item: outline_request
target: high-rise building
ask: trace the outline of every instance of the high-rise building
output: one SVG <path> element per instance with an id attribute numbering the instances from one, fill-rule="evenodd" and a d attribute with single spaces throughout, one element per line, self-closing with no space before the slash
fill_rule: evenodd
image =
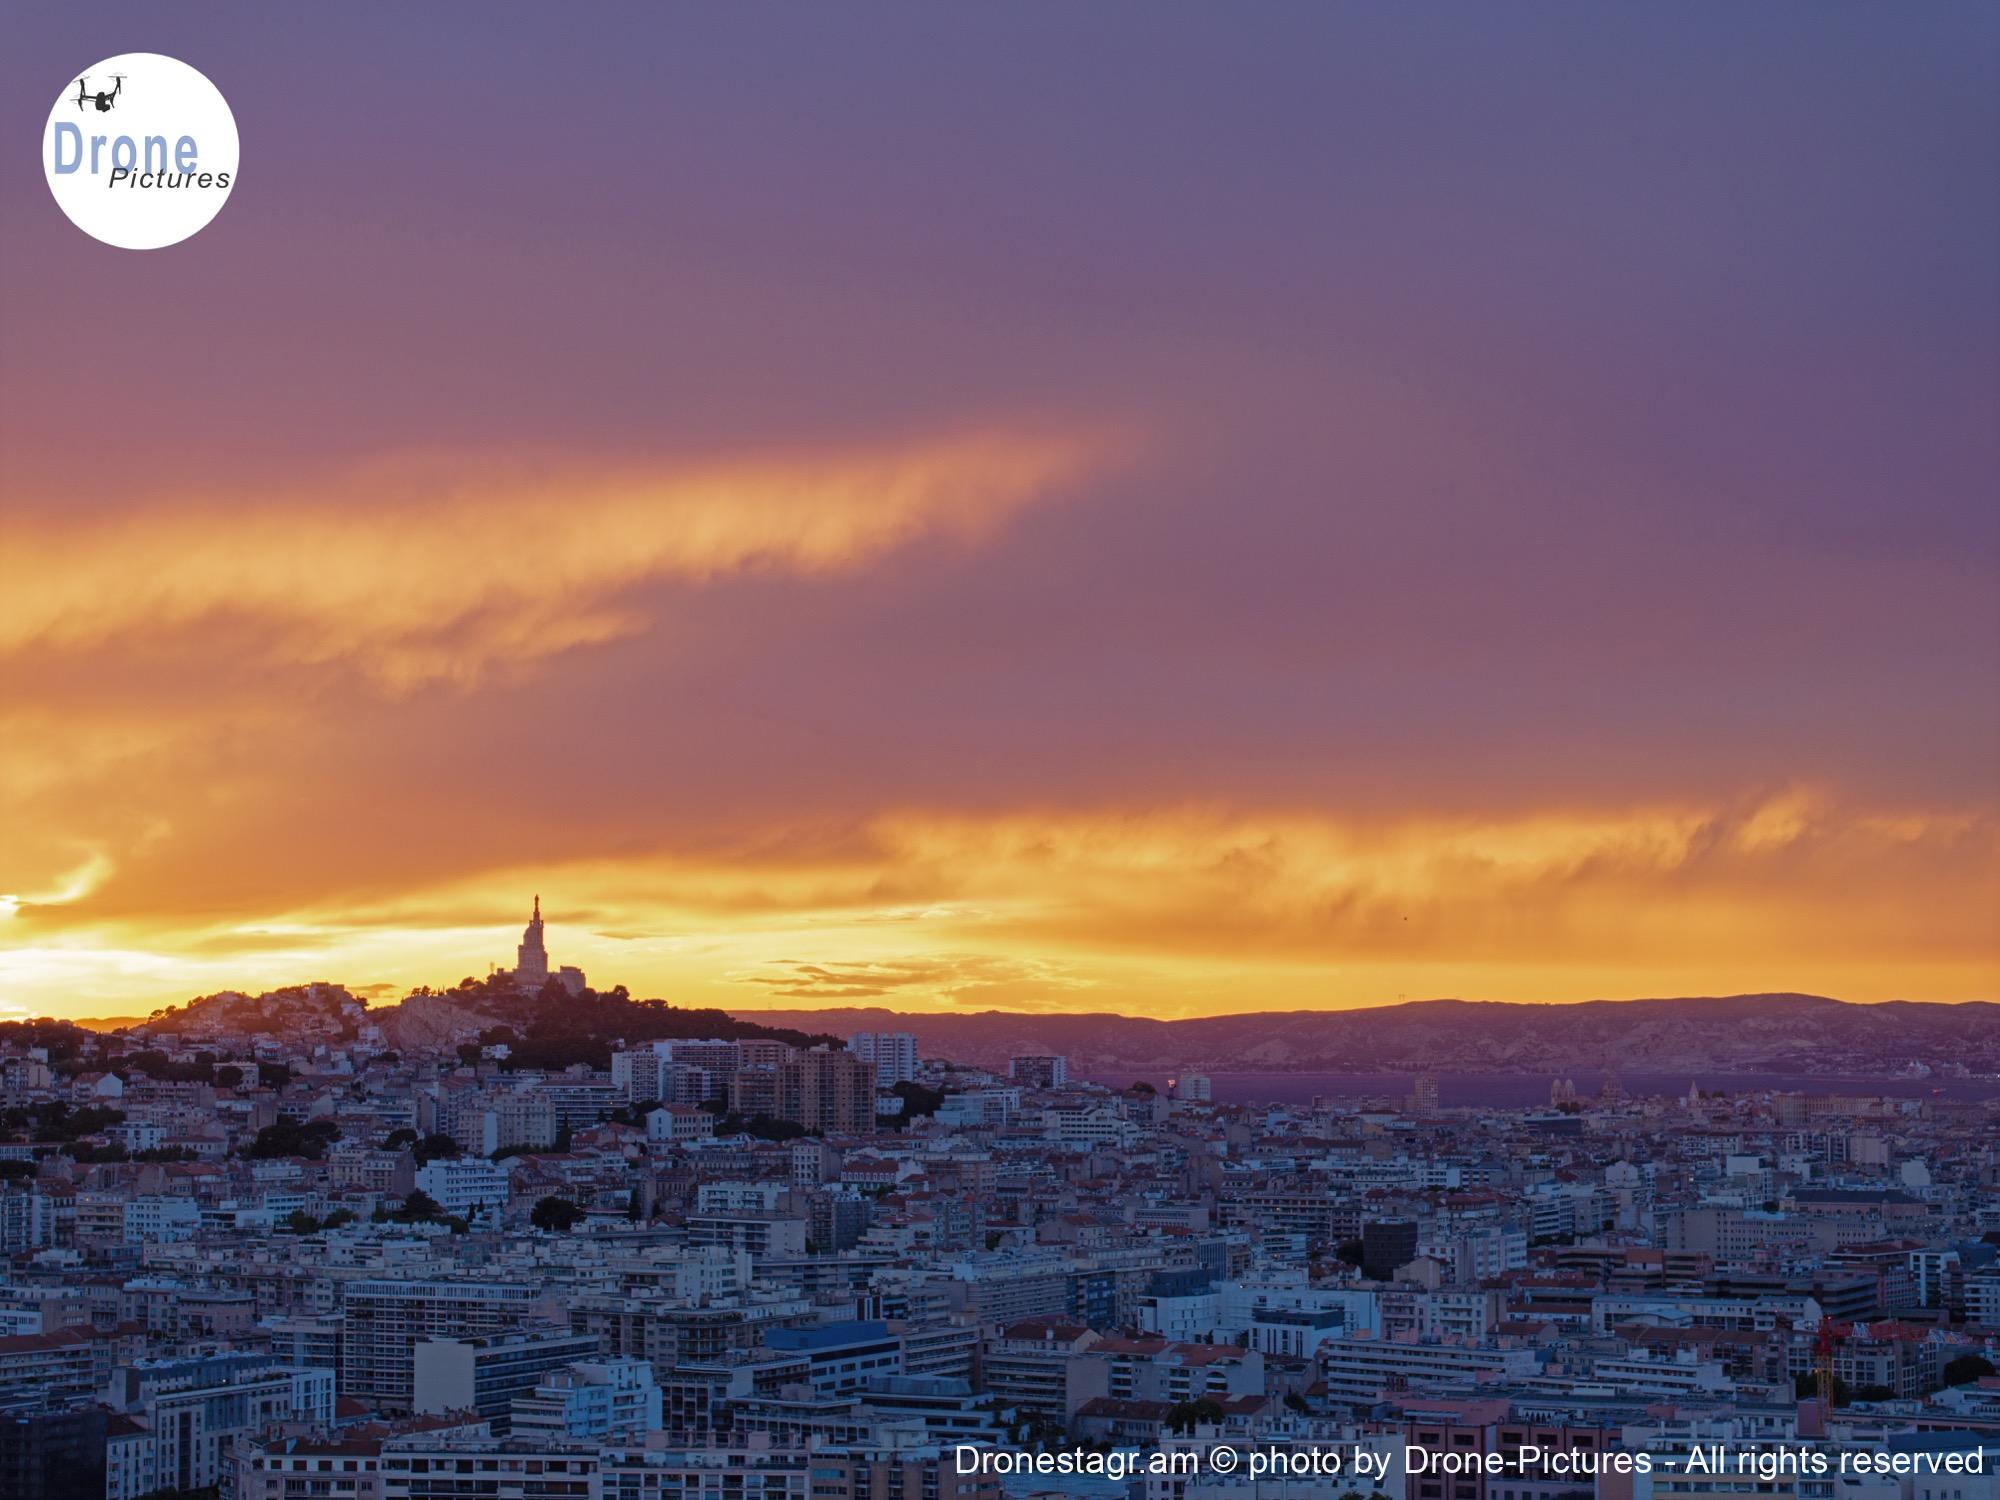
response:
<path id="1" fill-rule="evenodd" d="M 1390 1280 L 1396 1270 L 1417 1257 L 1419 1231 L 1415 1221 L 1404 1219 L 1377 1219 L 1366 1222 L 1362 1229 L 1362 1269 L 1365 1276 L 1377 1280 Z"/>
<path id="2" fill-rule="evenodd" d="M 916 1076 L 919 1061 L 916 1038 L 912 1034 L 900 1032 L 863 1032 L 850 1037 L 847 1051 L 874 1065 L 877 1088 L 888 1089 L 898 1083 L 912 1081 Z"/>
<path id="3" fill-rule="evenodd" d="M 414 1344 L 412 1354 L 413 1409 L 421 1414 L 474 1410 L 500 1434 L 508 1430 L 514 1398 L 530 1394 L 547 1376 L 576 1362 L 596 1358 L 602 1351 L 598 1335 L 572 1332 L 567 1326 L 525 1326 L 508 1332 L 475 1337 L 423 1339 Z"/>
<path id="4" fill-rule="evenodd" d="M 1413 1113 L 1420 1116 L 1436 1115 L 1439 1107 L 1439 1090 L 1437 1076 L 1428 1072 L 1416 1076 L 1413 1082 L 1411 1100 Z"/>
<path id="5" fill-rule="evenodd" d="M 777 1117 L 824 1132 L 865 1132 L 874 1129 L 875 1066 L 849 1053 L 816 1048 L 787 1057 L 776 1069 Z"/>
<path id="6" fill-rule="evenodd" d="M 0 1413 L 0 1493 L 23 1500 L 68 1500 L 104 1493 L 107 1414 L 99 1406 L 56 1410 L 13 1409 Z"/>
<path id="7" fill-rule="evenodd" d="M 534 1318 L 543 1289 L 533 1284 L 490 1281 L 410 1281 L 367 1279 L 348 1282 L 342 1301 L 347 1323 L 342 1345 L 341 1395 L 369 1401 L 391 1414 L 411 1412 L 414 1386 L 414 1347 L 424 1339 L 479 1337 L 508 1331 Z"/>
<path id="8" fill-rule="evenodd" d="M 1010 1079 L 1014 1083 L 1033 1088 L 1063 1088 L 1067 1081 L 1067 1064 L 1064 1056 L 1025 1054 L 1012 1057 L 1010 1067 Z"/>

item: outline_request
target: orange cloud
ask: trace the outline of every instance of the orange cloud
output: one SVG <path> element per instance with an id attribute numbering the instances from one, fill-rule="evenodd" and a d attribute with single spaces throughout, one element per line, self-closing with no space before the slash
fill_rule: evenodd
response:
<path id="1" fill-rule="evenodd" d="M 514 806 L 506 766 L 510 702 L 547 715 L 562 698 L 508 697 L 557 653 L 642 632 L 670 637 L 661 585 L 870 578 L 917 544 L 977 545 L 1111 460 L 1117 445 L 1088 435 L 997 432 L 837 453 L 653 468 L 556 461 L 389 465 L 280 497 L 144 500 L 119 518 L 26 518 L 9 533 L 10 589 L 0 596 L 0 799 L 0 1005 L 81 1014 L 143 1010 L 202 991 L 330 977 L 360 986 L 448 983 L 506 957 L 525 892 L 549 893 L 562 955 L 608 980 L 698 1003 L 1121 1008 L 1159 1014 L 1379 1002 L 1403 994 L 1563 1000 L 1615 994 L 1808 988 L 1858 999 L 1990 997 L 2000 954 L 1995 819 L 1990 807 L 1875 807 L 1810 787 L 1731 799 L 1665 795 L 1638 807 L 1602 797 L 1474 815 L 1169 796 L 1147 805 L 1030 805 L 1033 793 L 918 807 L 885 776 L 784 803 L 775 775 L 812 779 L 810 743 L 702 809 L 614 758 L 615 786 L 566 777 L 563 811 Z M 746 712 L 702 751 L 721 761 L 795 720 Z M 674 702 L 633 731 L 675 736 Z M 787 622 L 761 648 L 789 652 L 799 627 Z"/>
<path id="2" fill-rule="evenodd" d="M 47 930 L 42 947 L 0 953 L 0 993 L 103 1011 L 206 989 L 328 976 L 353 982 L 448 983 L 506 955 L 524 891 L 542 889 L 553 918 L 552 943 L 599 978 L 695 1003 L 784 1005 L 883 1002 L 906 1007 L 1098 1008 L 1186 1014 L 1283 1006 L 1379 1003 L 1402 994 L 1573 1001 L 1607 995 L 1805 988 L 1856 999 L 1981 997 L 1993 992 L 1996 824 L 1990 815 L 1854 809 L 1803 791 L 1722 807 L 1382 820 L 1322 813 L 1178 807 L 982 816 L 906 812 L 879 816 L 848 839 L 792 838 L 779 826 L 710 852 L 657 850 L 476 870 L 442 886 L 387 895 L 333 894 L 319 907 L 154 931 L 142 918 Z"/>
<path id="3" fill-rule="evenodd" d="M 288 664 L 353 663 L 391 691 L 435 681 L 471 684 L 492 669 L 635 633 L 648 618 L 634 591 L 647 583 L 761 572 L 801 578 L 849 572 L 921 539 L 975 541 L 1106 457 L 1107 443 L 1093 436 L 995 431 L 861 451 L 663 468 L 469 456 L 390 463 L 288 496 L 168 500 L 107 518 L 23 521 L 11 527 L 8 589 L 0 595 L 0 661 L 34 651 L 74 652 L 228 621 L 250 626 L 261 655 Z"/>

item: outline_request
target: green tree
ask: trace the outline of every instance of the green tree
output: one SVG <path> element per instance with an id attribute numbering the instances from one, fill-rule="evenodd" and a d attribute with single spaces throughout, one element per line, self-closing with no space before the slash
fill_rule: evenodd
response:
<path id="1" fill-rule="evenodd" d="M 1997 1373 L 1995 1365 L 1985 1357 L 1975 1354 L 1965 1354 L 1953 1358 L 1943 1367 L 1942 1376 L 1943 1384 L 1948 1387 L 1969 1384 Z"/>
<path id="2" fill-rule="evenodd" d="M 340 1137 L 339 1127 L 333 1120 L 324 1118 L 303 1122 L 281 1118 L 272 1125 L 260 1130 L 254 1142 L 243 1154 L 249 1158 L 258 1159 L 293 1156 L 317 1160 L 322 1159 L 329 1144 Z"/>
<path id="3" fill-rule="evenodd" d="M 404 1200 L 401 1206 L 392 1216 L 395 1221 L 405 1223 L 436 1222 L 443 1219 L 444 1213 L 441 1205 L 432 1197 L 419 1189 L 411 1192 Z"/>
<path id="4" fill-rule="evenodd" d="M 903 1118 L 912 1119 L 934 1115 L 947 1095 L 942 1091 L 932 1089 L 912 1081 L 901 1081 L 892 1087 L 891 1092 L 904 1101 Z"/>
<path id="5" fill-rule="evenodd" d="M 540 1199 L 531 1210 L 530 1221 L 535 1228 L 556 1232 L 567 1232 L 586 1217 L 585 1210 L 565 1198 L 551 1195 Z"/>
<path id="6" fill-rule="evenodd" d="M 1817 1374 L 1808 1370 L 1795 1378 L 1795 1393 L 1799 1400 L 1811 1400 L 1817 1398 Z M 1835 1407 L 1845 1407 L 1855 1398 L 1846 1380 L 1836 1376 L 1833 1381 L 1833 1403 Z"/>
<path id="7" fill-rule="evenodd" d="M 1223 1419 L 1224 1413 L 1220 1405 L 1212 1400 L 1204 1398 L 1194 1401 L 1176 1403 L 1169 1411 L 1165 1424 L 1170 1431 L 1179 1434 L 1189 1433 L 1198 1425 L 1219 1423 Z"/>

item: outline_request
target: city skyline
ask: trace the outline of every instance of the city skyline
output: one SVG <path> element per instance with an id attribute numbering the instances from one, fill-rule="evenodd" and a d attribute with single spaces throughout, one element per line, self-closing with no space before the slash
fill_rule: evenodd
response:
<path id="1" fill-rule="evenodd" d="M 1951 1002 L 2000 996 L 2000 632 L 1995 631 L 1997 121 L 1992 11 L 1677 7 L 1672 13 L 1268 8 L 1257 16 L 1035 6 L 904 14 L 894 28 L 719 8 L 619 18 L 501 7 L 474 47 L 446 11 L 399 16 L 394 47 L 363 14 L 183 16 L 113 5 L 17 16 L 0 67 L 0 136 L 24 143 L 90 60 L 152 46 L 201 67 L 232 102 L 243 175 L 214 224 L 169 250 L 122 253 L 79 235 L 13 151 L 0 246 L 0 1015 L 137 1015 L 199 994 L 330 979 L 382 1000 L 509 962 L 530 893 L 549 899 L 551 959 L 690 1007 L 1097 1011 L 1172 1017 L 1456 997 L 1519 1001 L 1783 992 Z"/>

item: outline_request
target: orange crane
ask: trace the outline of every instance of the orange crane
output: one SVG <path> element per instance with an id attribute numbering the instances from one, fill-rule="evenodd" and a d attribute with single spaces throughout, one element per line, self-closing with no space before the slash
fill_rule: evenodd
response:
<path id="1" fill-rule="evenodd" d="M 1829 1417 L 1834 1407 L 1835 1376 L 1834 1372 L 1835 1354 L 1841 1335 L 1836 1334 L 1833 1319 L 1823 1314 L 1819 1322 L 1815 1348 L 1816 1392 L 1823 1417 Z"/>

